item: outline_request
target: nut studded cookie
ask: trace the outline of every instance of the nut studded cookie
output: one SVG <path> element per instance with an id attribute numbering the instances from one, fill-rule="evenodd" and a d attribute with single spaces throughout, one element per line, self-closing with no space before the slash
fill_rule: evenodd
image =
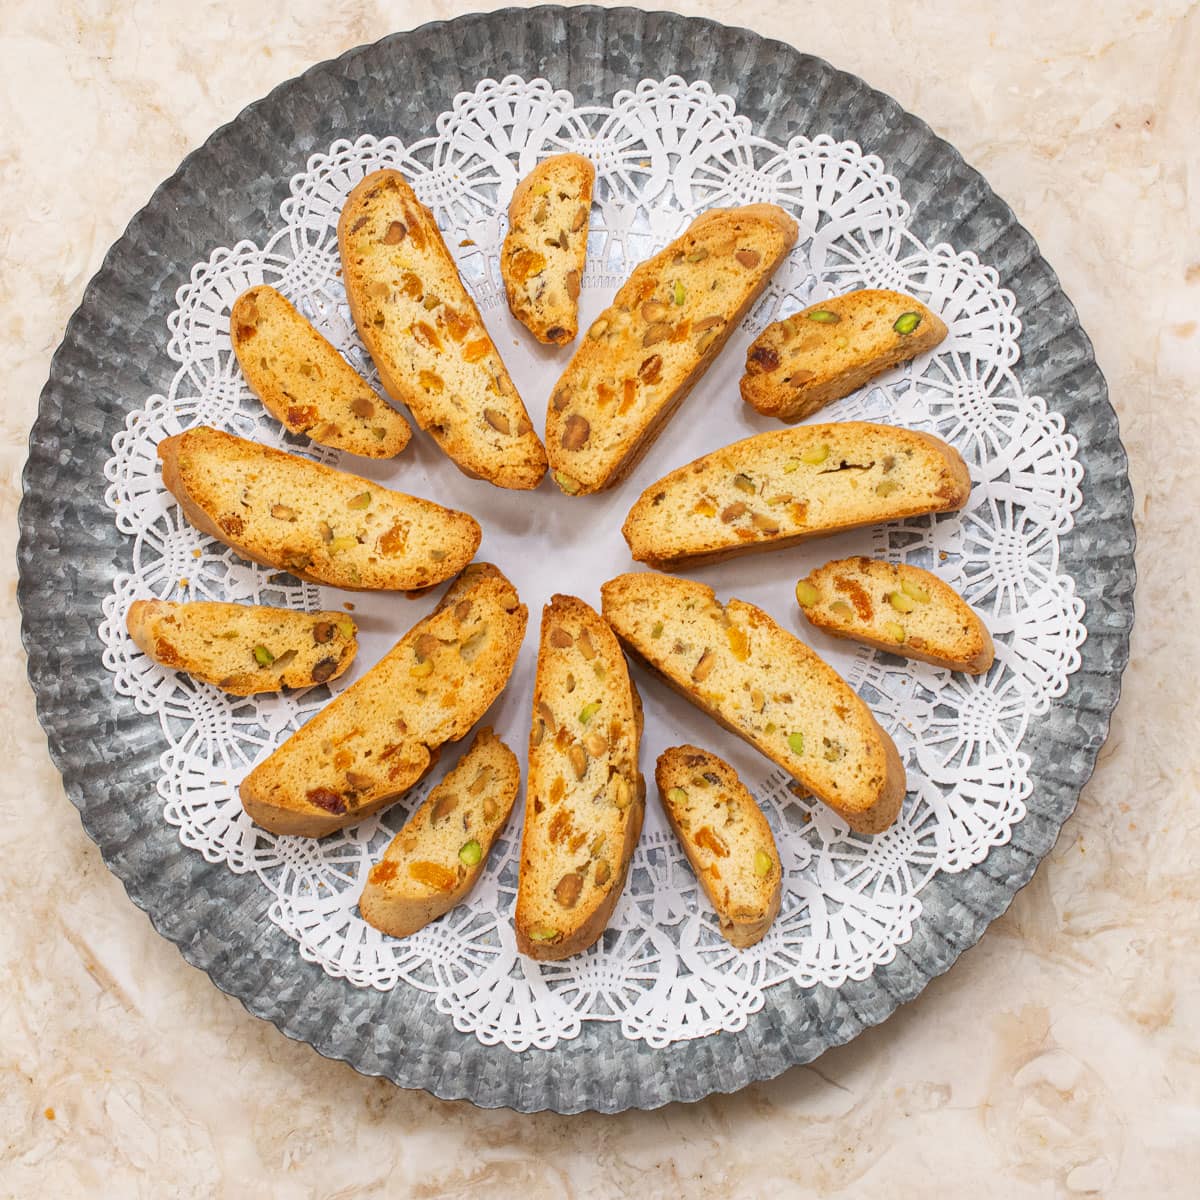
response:
<path id="1" fill-rule="evenodd" d="M 521 784 L 518 759 L 489 728 L 479 731 L 471 747 L 445 779 L 437 785 L 389 845 L 380 861 L 372 867 L 358 906 L 366 923 L 394 937 L 407 937 L 462 902 L 472 890 L 484 868 L 493 844 L 506 824 Z"/>
<path id="2" fill-rule="evenodd" d="M 543 160 L 516 187 L 509 208 L 510 227 L 502 248 L 500 263 L 510 310 L 541 343 L 564 345 L 575 338 L 578 326 L 578 299 L 586 258 L 589 216 L 595 172 L 592 162 L 577 154 L 559 154 Z"/>
<path id="3" fill-rule="evenodd" d="M 126 616 L 129 635 L 142 651 L 161 665 L 182 671 L 234 695 L 244 696 L 326 683 L 340 676 L 351 664 L 357 651 L 356 622 L 345 612 L 325 611 L 312 613 L 272 607 L 215 602 L 175 602 L 160 600 L 133 601 Z"/>
<path id="4" fill-rule="evenodd" d="M 580 599 L 557 594 L 544 609 L 533 705 L 526 806 L 515 921 L 518 949 L 539 960 L 558 960 L 585 950 L 603 934 L 623 888 L 644 815 L 644 781 L 637 768 L 642 724 L 641 704 L 616 639 L 606 622 Z"/>
<path id="5" fill-rule="evenodd" d="M 382 487 L 375 482 L 205 426 L 198 426 L 159 442 L 163 481 L 193 526 L 231 546 L 241 556 L 315 582 L 348 589 L 420 589 L 435 585 L 460 571 L 473 557 L 483 533 L 471 515 Z"/>
<path id="6" fill-rule="evenodd" d="M 740 389 L 744 401 L 761 413 L 791 423 L 803 419 L 833 401 L 846 396 L 891 367 L 935 348 L 947 336 L 947 328 L 939 317 L 914 297 L 893 291 L 868 289 L 856 291 L 820 302 L 767 327 L 749 347 Z"/>
<path id="7" fill-rule="evenodd" d="M 620 576 L 602 585 L 603 613 L 624 646 L 674 690 L 786 770 L 802 786 L 835 811 L 858 833 L 878 833 L 892 824 L 901 807 L 906 789 L 905 769 L 893 743 L 858 696 L 828 664 L 758 607 L 736 599 L 722 605 L 709 587 L 692 580 L 646 572 Z"/>
<path id="8" fill-rule="evenodd" d="M 317 837 L 342 829 L 391 804 L 435 765 L 442 744 L 464 737 L 508 683 L 525 632 L 527 613 L 511 583 L 491 564 L 473 564 L 453 583 L 434 612 L 418 623 L 374 666 L 252 770 L 239 787 L 244 809 L 255 822 L 273 833 Z"/>
<path id="9" fill-rule="evenodd" d="M 546 471 L 546 456 L 521 399 L 446 246 L 436 222 L 398 171 L 382 170 L 367 176 L 349 193 L 339 221 L 338 236 L 345 285 L 354 321 L 390 396 L 408 406 L 417 421 L 465 474 L 505 488 L 524 490 L 536 488 Z"/>
<path id="10" fill-rule="evenodd" d="M 732 767 L 716 755 L 690 744 L 664 750 L 657 762 L 655 776 L 663 807 L 700 883 L 718 913 L 720 934 L 733 946 L 745 949 L 761 940 L 780 910 L 782 871 L 776 843 L 766 819 Z"/>
<path id="11" fill-rule="evenodd" d="M 662 251 L 636 268 L 606 310 L 593 322 L 551 395 L 546 424 L 547 451 L 555 482 L 568 495 L 589 494 L 615 486 L 634 467 L 715 357 L 796 240 L 798 225 L 785 211 L 772 204 L 706 211 Z"/>
<path id="12" fill-rule="evenodd" d="M 811 624 L 836 636 L 852 639 L 898 655 L 973 674 L 986 673 L 994 659 L 994 644 L 983 621 L 951 587 L 926 570 L 910 565 L 855 557 L 829 562 L 796 583 L 796 596 L 802 612 Z"/>
<path id="13" fill-rule="evenodd" d="M 399 454 L 410 441 L 411 431 L 404 418 L 376 394 L 326 339 L 274 288 L 264 285 L 250 289 L 237 298 L 231 311 L 230 331 L 233 348 L 248 383 L 270 413 L 292 433 L 305 434 L 319 443 L 366 457 L 385 458 Z"/>
<path id="14" fill-rule="evenodd" d="M 622 529 L 634 559 L 665 570 L 717 561 L 741 554 L 789 547 L 806 540 L 865 525 L 962 508 L 969 497 L 971 484 L 966 464 L 952 447 L 933 435 L 897 427 L 860 422 L 839 422 L 764 433 L 732 444 L 684 465 L 648 487 L 631 508 Z"/>

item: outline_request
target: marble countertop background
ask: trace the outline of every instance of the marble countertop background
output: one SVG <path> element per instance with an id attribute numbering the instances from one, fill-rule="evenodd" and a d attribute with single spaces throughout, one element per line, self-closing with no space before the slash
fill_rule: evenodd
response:
<path id="1" fill-rule="evenodd" d="M 0 970 L 0 1196 L 411 1197 L 892 1197 L 956 1195 L 1025 1198 L 1195 1196 L 1200 1172 L 1200 782 L 1197 516 L 1200 500 L 1200 5 L 1149 0 L 989 0 L 969 6 L 787 0 L 663 4 L 788 40 L 887 91 L 956 145 L 1034 232 L 1094 340 L 1131 456 L 1139 540 L 1138 622 L 1123 697 L 1097 771 L 1050 859 L 978 946 L 895 1018 L 813 1064 L 726 1098 L 609 1118 L 487 1112 L 362 1078 L 250 1017 L 152 931 L 86 837 L 49 760 L 25 677 L 15 593 L 16 513 L 26 441 L 54 346 L 104 252 L 161 180 L 221 122 L 310 64 L 392 31 L 482 7 L 477 3 L 294 0 L 283 6 L 201 0 L 2 0 L 0 14 L 0 554 L 2 573 L 0 674 Z"/>

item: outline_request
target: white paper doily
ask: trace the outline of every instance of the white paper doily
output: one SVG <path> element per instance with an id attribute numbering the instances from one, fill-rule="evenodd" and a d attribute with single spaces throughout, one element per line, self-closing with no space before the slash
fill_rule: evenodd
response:
<path id="1" fill-rule="evenodd" d="M 271 895 L 268 917 L 297 942 L 300 955 L 357 986 L 417 988 L 484 1044 L 550 1047 L 591 1020 L 619 1021 L 625 1036 L 658 1046 L 744 1026 L 770 986 L 863 980 L 911 936 L 923 886 L 935 872 L 967 870 L 1008 839 L 1030 789 L 1023 734 L 1078 669 L 1084 607 L 1058 566 L 1058 544 L 1081 500 L 1075 440 L 1041 399 L 1024 395 L 1014 374 L 1020 328 L 1012 296 L 972 253 L 923 244 L 907 230 L 908 209 L 885 165 L 853 144 L 800 136 L 783 147 L 756 136 L 731 102 L 701 82 L 645 81 L 603 106 L 580 106 L 544 81 L 510 77 L 458 96 L 431 136 L 407 145 L 395 137 L 340 140 L 292 178 L 278 229 L 263 247 L 242 241 L 193 266 L 169 321 L 168 355 L 178 365 L 168 396 L 151 396 L 114 439 L 106 499 L 133 548 L 133 566 L 104 601 L 104 662 L 119 692 L 162 723 L 162 813 L 185 845 L 236 872 L 254 872 Z M 944 316 L 951 332 L 937 353 L 891 372 L 815 419 L 871 419 L 933 431 L 955 444 L 969 464 L 975 489 L 964 512 L 844 535 L 696 572 L 718 590 L 762 605 L 826 657 L 858 689 L 895 739 L 908 767 L 909 795 L 898 823 L 873 839 L 853 835 L 832 812 L 793 795 L 783 774 L 656 684 L 641 682 L 647 715 L 641 767 L 649 778 L 658 752 L 685 739 L 707 745 L 731 760 L 761 802 L 777 835 L 786 874 L 782 912 L 764 942 L 744 952 L 727 946 L 650 789 L 645 830 L 609 933 L 590 952 L 559 964 L 535 964 L 517 955 L 511 925 L 521 816 L 518 810 L 468 902 L 408 940 L 388 939 L 362 923 L 355 906 L 367 869 L 442 771 L 386 814 L 319 842 L 271 836 L 249 823 L 236 796 L 247 770 L 327 701 L 328 690 L 238 700 L 147 660 L 125 634 L 125 613 L 134 598 L 221 599 L 311 607 L 353 604 L 362 629 L 360 657 L 344 682 L 357 678 L 434 603 L 391 594 L 336 593 L 244 562 L 188 525 L 160 483 L 155 448 L 161 437 L 201 421 L 323 460 L 476 514 L 486 529 L 480 556 L 504 568 L 531 609 L 530 633 L 510 685 L 487 719 L 524 761 L 539 609 L 553 591 L 571 591 L 596 604 L 599 582 L 632 566 L 618 527 L 639 491 L 673 466 L 772 424 L 743 407 L 736 387 L 749 340 L 771 320 L 858 285 L 911 291 Z M 761 201 L 782 203 L 800 220 L 800 242 L 755 309 L 634 475 L 618 492 L 578 501 L 545 484 L 537 493 L 505 493 L 464 477 L 420 434 L 399 459 L 381 463 L 341 456 L 287 436 L 246 389 L 228 339 L 229 306 L 244 288 L 267 281 L 286 293 L 374 384 L 377 378 L 354 334 L 338 273 L 336 222 L 345 193 L 371 169 L 400 168 L 435 213 L 537 426 L 568 353 L 538 347 L 507 313 L 497 268 L 507 203 L 516 182 L 541 156 L 566 150 L 587 154 L 599 172 L 580 314 L 583 329 L 632 269 L 703 208 Z M 837 642 L 798 618 L 791 588 L 811 566 L 848 553 L 875 553 L 932 567 L 983 612 L 997 643 L 996 666 L 975 679 Z"/>

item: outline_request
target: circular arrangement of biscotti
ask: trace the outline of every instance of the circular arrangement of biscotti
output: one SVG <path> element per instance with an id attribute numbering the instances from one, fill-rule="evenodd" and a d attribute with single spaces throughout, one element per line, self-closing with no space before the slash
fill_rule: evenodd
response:
<path id="1" fill-rule="evenodd" d="M 638 761 L 643 709 L 624 652 L 777 765 L 860 834 L 879 833 L 894 821 L 906 796 L 905 768 L 894 743 L 838 672 L 761 609 L 674 574 L 621 574 L 604 585 L 601 613 L 575 596 L 555 595 L 542 613 L 515 921 L 518 948 L 534 959 L 562 959 L 597 942 L 616 907 L 642 826 L 647 790 Z M 548 399 L 544 446 L 435 222 L 399 171 L 369 174 L 347 197 L 337 232 L 353 320 L 384 385 L 463 473 L 509 490 L 536 489 L 547 471 L 568 498 L 612 489 L 628 476 L 724 346 L 797 239 L 798 224 L 776 204 L 710 210 L 634 271 L 580 341 Z M 441 746 L 465 738 L 509 682 L 529 614 L 500 566 L 472 562 L 483 532 L 473 516 L 199 425 L 160 444 L 164 483 L 191 522 L 247 558 L 336 588 L 414 590 L 452 581 L 442 601 L 377 663 L 253 769 L 239 790 L 247 814 L 273 833 L 320 837 L 391 805 L 435 767 Z M 971 481 L 960 455 L 932 434 L 863 422 L 835 422 L 758 434 L 679 467 L 643 491 L 622 527 L 633 558 L 668 572 L 882 522 L 963 507 Z M 519 765 L 509 749 L 487 729 L 417 810 L 370 873 L 360 906 L 365 919 L 387 934 L 406 937 L 462 901 L 479 878 L 519 792 Z M 741 390 L 747 405 L 791 424 L 905 360 L 936 348 L 947 332 L 939 317 L 913 296 L 874 290 L 836 296 L 772 324 L 749 347 Z M 406 449 L 410 426 L 276 290 L 258 285 L 232 304 L 230 337 L 248 384 L 286 429 L 337 449 L 383 459 Z M 136 604 L 128 622 L 137 645 L 158 661 L 240 695 L 330 682 L 347 668 L 356 650 L 354 622 L 336 613 L 294 614 L 227 604 Z M 655 773 L 664 813 L 717 912 L 721 934 L 741 948 L 762 939 L 780 907 L 780 856 L 762 814 L 731 766 L 704 747 L 684 746 L 663 753 Z M 992 663 L 992 643 L 980 619 L 943 581 L 909 566 L 860 559 L 828 563 L 795 585 L 802 613 L 829 633 L 953 669 L 980 673 Z M 594 172 L 578 154 L 547 157 L 516 188 L 500 268 L 511 310 L 538 342 L 563 347 L 576 338 Z"/>

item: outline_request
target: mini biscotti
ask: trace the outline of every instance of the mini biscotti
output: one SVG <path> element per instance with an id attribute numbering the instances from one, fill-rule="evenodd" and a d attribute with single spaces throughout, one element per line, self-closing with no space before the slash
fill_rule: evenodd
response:
<path id="1" fill-rule="evenodd" d="M 503 244 L 500 265 L 510 309 L 541 343 L 564 345 L 575 338 L 578 327 L 578 298 L 586 259 L 589 215 L 596 169 L 587 158 L 569 152 L 542 160 L 516 187 L 509 206 L 510 227 Z"/>
<path id="2" fill-rule="evenodd" d="M 634 559 L 664 569 L 718 561 L 738 554 L 788 547 L 808 539 L 856 527 L 961 508 L 969 498 L 971 481 L 965 464 L 955 449 L 933 435 L 891 426 L 846 421 L 759 434 L 713 452 L 675 470 L 646 489 L 632 507 L 622 529 Z"/>
<path id="3" fill-rule="evenodd" d="M 906 657 L 973 674 L 986 673 L 995 658 L 993 640 L 981 619 L 953 589 L 930 572 L 914 566 L 854 556 L 827 563 L 796 583 L 796 596 L 802 612 L 811 624 L 833 635 L 857 641 Z"/>
<path id="4" fill-rule="evenodd" d="M 127 612 L 127 628 L 135 644 L 154 661 L 214 685 L 231 694 L 242 696 L 326 683 L 340 676 L 349 666 L 357 653 L 356 622 L 345 612 L 325 611 L 311 613 L 289 609 L 216 602 L 175 602 L 159 600 L 134 601 Z"/>
<path id="5" fill-rule="evenodd" d="M 689 860 L 699 882 L 718 914 L 720 934 L 733 946 L 745 949 L 761 940 L 780 910 L 782 870 L 776 843 L 764 815 L 731 766 L 716 755 L 689 744 L 665 750 L 658 758 L 655 775 L 664 811 Z"/>
<path id="6" fill-rule="evenodd" d="M 483 729 L 452 771 L 432 791 L 387 848 L 381 860 L 372 867 L 358 905 L 365 922 L 394 937 L 409 936 L 462 902 L 473 888 L 485 866 L 494 841 L 505 826 L 521 784 L 517 758 L 490 729 Z"/>
<path id="7" fill-rule="evenodd" d="M 759 608 L 735 599 L 722 606 L 711 588 L 691 580 L 651 573 L 622 575 L 602 585 L 603 613 L 624 645 L 677 692 L 767 756 L 842 817 L 858 833 L 877 833 L 891 825 L 899 811 L 906 791 L 905 770 L 895 747 L 861 699 L 827 663 Z"/>
<path id="8" fill-rule="evenodd" d="M 545 474 L 547 457 L 518 394 L 433 218 L 398 171 L 382 170 L 367 176 L 349 193 L 339 221 L 338 236 L 345 286 L 354 320 L 388 393 L 409 408 L 418 422 L 465 474 L 505 488 L 534 489 Z"/>
<path id="9" fill-rule="evenodd" d="M 455 581 L 432 614 L 416 624 L 372 669 L 350 686 L 262 762 L 241 782 L 240 795 L 245 810 L 256 823 L 274 833 L 319 837 L 355 823 L 393 802 L 432 768 L 443 744 L 463 738 L 507 684 L 524 635 L 528 613 L 510 582 L 491 564 L 474 564 Z"/>
<path id="10" fill-rule="evenodd" d="M 585 950 L 603 934 L 622 890 L 644 816 L 644 781 L 637 768 L 642 724 L 641 704 L 617 640 L 608 625 L 583 600 L 556 594 L 544 609 L 533 703 L 526 805 L 515 921 L 519 951 L 539 960 L 558 960 Z"/>
<path id="11" fill-rule="evenodd" d="M 411 431 L 403 417 L 378 396 L 325 338 L 274 288 L 264 285 L 249 290 L 237 298 L 231 312 L 230 331 L 233 348 L 248 384 L 270 413 L 292 433 L 307 435 L 316 442 L 362 456 L 384 458 L 399 454 L 410 441 Z"/>
<path id="12" fill-rule="evenodd" d="M 766 203 L 737 208 L 712 210 L 699 216 L 678 239 L 634 270 L 611 304 L 592 324 L 552 393 L 546 421 L 547 452 L 556 484 L 569 495 L 587 494 L 613 487 L 632 470 L 725 343 L 796 240 L 798 225 L 783 209 Z"/>
<path id="13" fill-rule="evenodd" d="M 947 327 L 937 315 L 913 297 L 895 291 L 867 289 L 824 300 L 767 327 L 750 346 L 740 387 L 743 400 L 763 415 L 773 416 L 790 423 L 803 419 L 833 401 L 846 396 L 891 367 L 935 348 L 947 336 Z"/>
<path id="14" fill-rule="evenodd" d="M 473 557 L 482 537 L 481 527 L 470 515 L 382 487 L 371 481 L 205 426 L 199 426 L 159 442 L 164 486 L 176 497 L 189 521 L 199 530 L 224 542 L 245 558 L 315 582 L 347 589 L 423 589 L 457 574 Z"/>

